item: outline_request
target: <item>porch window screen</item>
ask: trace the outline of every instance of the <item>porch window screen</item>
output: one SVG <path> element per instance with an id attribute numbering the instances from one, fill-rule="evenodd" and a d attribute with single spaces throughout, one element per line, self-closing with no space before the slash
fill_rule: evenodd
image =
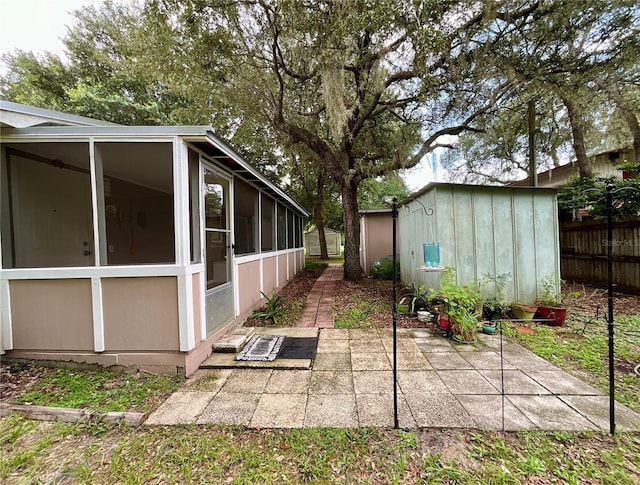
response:
<path id="1" fill-rule="evenodd" d="M 92 196 L 90 172 L 90 156 L 88 143 L 19 143 L 7 145 L 0 169 L 2 173 L 0 177 L 0 224 L 2 235 L 3 268 L 36 268 L 93 266 L 95 262 L 94 245 L 94 223 L 92 215 Z"/>
<path id="2" fill-rule="evenodd" d="M 296 219 L 296 243 L 294 247 L 299 248 L 303 247 L 303 239 L 302 235 L 303 223 L 303 217 L 297 214 Z"/>
<path id="3" fill-rule="evenodd" d="M 256 242 L 258 207 L 258 199 L 259 191 L 242 180 L 236 179 L 234 183 L 234 210 L 235 254 L 242 255 L 256 252 Z"/>
<path id="4" fill-rule="evenodd" d="M 100 241 L 101 263 L 105 265 L 126 265 L 171 263 L 175 262 L 174 195 L 173 184 L 173 152 L 171 143 L 161 143 L 105 142 L 96 144 L 96 158 L 102 167 L 102 182 L 104 189 L 104 205 L 100 211 L 104 218 L 104 233 L 106 237 Z"/>
<path id="5" fill-rule="evenodd" d="M 278 205 L 277 214 L 277 249 L 282 250 L 286 249 L 286 239 L 287 229 L 286 224 L 287 222 L 286 209 L 283 205 Z"/>
<path id="6" fill-rule="evenodd" d="M 263 194 L 261 200 L 261 251 L 271 251 L 275 249 L 275 201 L 271 198 Z"/>
<path id="7" fill-rule="evenodd" d="M 287 248 L 294 248 L 294 238 L 296 229 L 294 223 L 294 212 L 287 208 Z"/>

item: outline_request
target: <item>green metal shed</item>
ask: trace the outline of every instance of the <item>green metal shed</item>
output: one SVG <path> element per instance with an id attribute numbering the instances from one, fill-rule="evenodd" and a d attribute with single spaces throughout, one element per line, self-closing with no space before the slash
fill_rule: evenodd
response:
<path id="1" fill-rule="evenodd" d="M 442 273 L 424 271 L 423 243 L 439 243 L 440 265 L 456 267 L 458 284 L 466 284 L 480 279 L 486 274 L 510 273 L 511 278 L 504 295 L 511 301 L 530 303 L 541 297 L 540 281 L 553 275 L 560 278 L 560 259 L 559 228 L 555 190 L 545 188 L 486 186 L 441 183 L 431 183 L 402 202 L 399 207 L 399 239 L 403 242 L 400 256 L 401 278 L 404 283 L 425 284 L 438 289 Z"/>
<path id="2" fill-rule="evenodd" d="M 329 256 L 339 256 L 341 253 L 341 232 L 329 228 L 325 228 L 325 236 L 327 247 L 327 252 Z M 314 229 L 315 230 L 305 233 L 305 246 L 308 256 L 319 256 L 321 255 L 318 230 Z"/>

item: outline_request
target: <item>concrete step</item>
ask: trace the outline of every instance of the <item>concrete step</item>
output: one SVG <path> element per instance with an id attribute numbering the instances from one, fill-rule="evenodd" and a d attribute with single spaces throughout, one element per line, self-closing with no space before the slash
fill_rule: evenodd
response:
<path id="1" fill-rule="evenodd" d="M 212 351 L 215 353 L 236 353 L 240 351 L 248 340 L 255 334 L 255 327 L 237 327 L 228 332 L 221 338 L 212 344 Z"/>

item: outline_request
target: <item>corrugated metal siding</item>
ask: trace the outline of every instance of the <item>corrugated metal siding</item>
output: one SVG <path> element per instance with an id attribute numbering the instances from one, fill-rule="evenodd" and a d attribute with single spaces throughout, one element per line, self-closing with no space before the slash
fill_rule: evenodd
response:
<path id="1" fill-rule="evenodd" d="M 459 283 L 466 284 L 482 278 L 484 274 L 511 273 L 511 286 L 504 291 L 507 298 L 532 303 L 538 296 L 539 281 L 553 274 L 560 275 L 559 258 L 559 236 L 555 195 L 548 191 L 445 185 L 434 188 L 401 208 L 399 217 L 400 235 L 403 245 L 400 259 L 402 280 L 406 283 L 425 284 L 438 288 L 441 275 L 421 272 L 416 269 L 423 264 L 421 243 L 433 241 L 440 243 L 441 264 L 456 267 Z M 434 212 L 432 216 L 426 215 L 419 201 Z"/>
<path id="2" fill-rule="evenodd" d="M 340 255 L 341 243 L 341 234 L 338 232 L 330 230 L 325 230 L 325 235 L 328 255 L 331 256 Z M 307 250 L 307 255 L 312 256 L 321 256 L 318 231 L 314 230 L 305 234 L 305 246 Z"/>

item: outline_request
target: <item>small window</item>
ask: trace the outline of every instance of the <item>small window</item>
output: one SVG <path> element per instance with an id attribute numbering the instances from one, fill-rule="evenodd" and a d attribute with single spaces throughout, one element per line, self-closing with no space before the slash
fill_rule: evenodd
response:
<path id="1" fill-rule="evenodd" d="M 263 194 L 261 200 L 261 208 L 262 212 L 261 217 L 261 251 L 270 251 L 274 250 L 275 242 L 275 201 L 269 197 Z"/>

